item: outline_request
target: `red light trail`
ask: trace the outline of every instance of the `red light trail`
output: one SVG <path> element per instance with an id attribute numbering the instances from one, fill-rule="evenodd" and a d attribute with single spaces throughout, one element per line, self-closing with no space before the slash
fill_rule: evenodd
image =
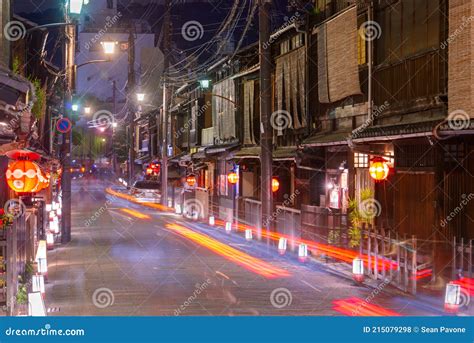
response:
<path id="1" fill-rule="evenodd" d="M 207 248 L 212 251 L 235 263 L 240 265 L 246 269 L 270 279 L 290 276 L 289 272 L 283 269 L 273 266 L 268 263 L 229 246 L 206 235 L 194 231 L 178 224 L 166 224 L 167 228 L 200 245 Z"/>
<path id="2" fill-rule="evenodd" d="M 334 305 L 333 308 L 334 310 L 348 316 L 400 316 L 400 314 L 396 312 L 389 310 L 377 305 L 370 304 L 363 300 L 359 298 L 355 297 L 345 299 L 332 301 Z"/>

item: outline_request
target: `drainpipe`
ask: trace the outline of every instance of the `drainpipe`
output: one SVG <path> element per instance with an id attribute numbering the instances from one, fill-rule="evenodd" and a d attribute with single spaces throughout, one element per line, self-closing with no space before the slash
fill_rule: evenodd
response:
<path id="1" fill-rule="evenodd" d="M 368 105 L 367 110 L 367 117 L 368 123 L 373 123 L 374 118 L 373 117 L 373 94 L 372 89 L 373 67 L 373 39 L 367 39 L 367 46 L 368 62 L 367 60 L 368 68 L 368 82 L 367 101 Z M 353 138 L 355 133 L 363 131 L 367 125 L 365 122 L 364 124 L 360 126 L 353 130 L 351 136 L 347 138 L 348 145 L 351 149 L 354 148 Z M 368 22 L 373 21 L 373 6 L 372 2 L 373 1 L 369 2 L 367 11 L 368 17 Z"/>

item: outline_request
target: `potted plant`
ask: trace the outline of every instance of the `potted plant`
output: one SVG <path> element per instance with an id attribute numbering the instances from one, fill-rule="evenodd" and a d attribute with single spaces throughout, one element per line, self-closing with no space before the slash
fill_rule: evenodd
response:
<path id="1" fill-rule="evenodd" d="M 13 215 L 9 213 L 5 212 L 6 211 L 2 208 L 0 208 L 0 229 L 5 229 L 10 225 L 12 225 L 13 221 Z"/>
<path id="2" fill-rule="evenodd" d="M 374 198 L 374 191 L 368 188 L 361 190 L 360 195 L 360 200 L 355 199 L 349 199 L 349 206 L 348 204 L 350 227 L 348 233 L 350 239 L 349 243 L 350 247 L 358 247 L 360 244 L 362 232 L 362 228 L 364 224 L 371 224 L 373 220 L 373 216 L 361 210 L 360 205 Z"/>

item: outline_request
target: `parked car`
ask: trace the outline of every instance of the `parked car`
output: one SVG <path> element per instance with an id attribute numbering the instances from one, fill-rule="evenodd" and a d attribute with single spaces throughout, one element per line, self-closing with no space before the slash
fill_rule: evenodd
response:
<path id="1" fill-rule="evenodd" d="M 156 181 L 143 180 L 141 181 L 136 181 L 131 188 L 131 194 L 136 198 L 138 202 L 148 202 L 159 203 L 161 200 L 161 192 L 160 194 L 161 183 Z"/>

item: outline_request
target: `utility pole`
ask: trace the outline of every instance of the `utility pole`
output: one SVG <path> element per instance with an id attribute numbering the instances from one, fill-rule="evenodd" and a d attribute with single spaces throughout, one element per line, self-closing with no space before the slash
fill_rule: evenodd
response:
<path id="1" fill-rule="evenodd" d="M 129 116 L 130 114 L 129 123 L 129 170 L 128 186 L 131 187 L 133 182 L 134 176 L 135 146 L 135 113 L 136 109 L 134 92 L 135 92 L 135 41 L 133 23 L 131 20 L 129 29 L 128 54 L 128 62 L 129 66 L 127 87 L 128 89 L 128 97 L 130 102 L 129 109 Z"/>
<path id="2" fill-rule="evenodd" d="M 61 157 L 63 170 L 61 178 L 62 194 L 62 205 L 63 209 L 62 213 L 61 232 L 61 243 L 69 243 L 71 239 L 71 212 L 72 208 L 71 203 L 71 174 L 70 170 L 71 160 L 71 142 L 72 134 L 70 130 L 69 132 L 63 134 L 63 138 L 61 148 Z M 75 72 L 74 57 L 75 59 L 75 47 L 76 29 L 75 25 L 66 25 L 64 29 L 65 35 L 64 54 L 63 54 L 65 70 L 64 109 L 64 117 L 71 119 L 72 115 L 70 106 L 72 102 L 72 95 L 75 84 L 74 76 Z M 69 22 L 69 18 L 67 12 L 65 14 L 65 22 Z"/>
<path id="3" fill-rule="evenodd" d="M 114 80 L 112 81 L 113 93 L 113 112 L 112 131 L 111 139 L 112 149 L 112 162 L 113 174 L 115 175 L 117 169 L 116 166 L 116 161 L 115 141 L 115 137 L 116 117 L 117 112 L 116 93 L 116 89 L 117 91 L 116 85 L 116 81 Z"/>
<path id="4" fill-rule="evenodd" d="M 272 175 L 273 147 L 273 130 L 270 122 L 272 105 L 271 107 L 271 70 L 272 66 L 271 57 L 271 49 L 267 46 L 270 39 L 270 13 L 271 1 L 267 0 L 259 0 L 259 45 L 260 77 L 260 103 L 261 125 L 260 143 L 261 147 L 261 153 L 260 157 L 261 163 L 261 218 L 262 224 L 259 230 L 264 230 L 267 234 L 271 229 L 272 225 L 271 220 L 273 208 L 273 196 L 271 186 Z M 261 237 L 261 231 L 257 234 Z"/>
<path id="5" fill-rule="evenodd" d="M 162 137 L 161 156 L 162 160 L 161 169 L 161 203 L 165 206 L 167 206 L 168 192 L 168 120 L 168 110 L 170 99 L 168 81 L 169 57 L 171 42 L 171 33 L 170 26 L 171 22 L 170 17 L 170 1 L 166 0 L 165 5 L 164 22 L 163 26 L 164 32 L 164 41 L 163 82 L 162 131 Z"/>

